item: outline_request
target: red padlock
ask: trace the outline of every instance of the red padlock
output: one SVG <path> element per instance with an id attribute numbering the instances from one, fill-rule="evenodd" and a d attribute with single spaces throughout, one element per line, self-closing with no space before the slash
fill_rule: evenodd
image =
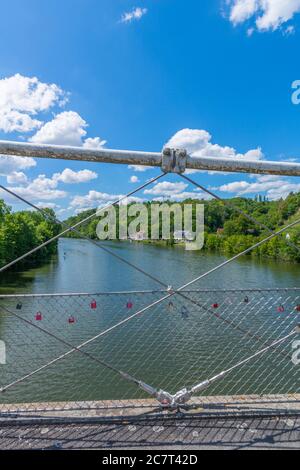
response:
<path id="1" fill-rule="evenodd" d="M 300 304 L 296 306 L 295 309 L 297 312 L 300 312 Z"/>
<path id="2" fill-rule="evenodd" d="M 219 306 L 219 304 L 217 303 L 215 303 L 211 306 L 215 309 L 217 309 Z"/>
<path id="3" fill-rule="evenodd" d="M 93 300 L 90 305 L 91 309 L 96 309 L 97 308 L 97 304 L 96 300 Z"/>
<path id="4" fill-rule="evenodd" d="M 127 306 L 128 309 L 132 309 L 133 307 L 133 303 L 130 301 L 128 301 L 126 306 Z"/>
<path id="5" fill-rule="evenodd" d="M 277 310 L 279 313 L 283 313 L 285 310 L 284 306 L 282 305 L 280 305 L 277 309 Z"/>
<path id="6" fill-rule="evenodd" d="M 70 316 L 68 320 L 68 321 L 70 324 L 75 323 L 75 319 L 74 316 Z"/>
<path id="7" fill-rule="evenodd" d="M 39 312 L 37 312 L 35 316 L 35 320 L 37 321 L 41 321 L 42 319 L 42 314 Z"/>

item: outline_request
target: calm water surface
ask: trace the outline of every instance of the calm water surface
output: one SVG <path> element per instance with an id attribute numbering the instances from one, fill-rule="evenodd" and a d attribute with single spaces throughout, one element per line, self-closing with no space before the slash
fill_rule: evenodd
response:
<path id="1" fill-rule="evenodd" d="M 132 313 L 158 299 L 162 293 L 110 295 L 101 295 L 105 292 L 161 289 L 161 286 L 84 240 L 60 239 L 58 249 L 58 255 L 49 263 L 40 268 L 6 274 L 0 284 L 1 294 L 35 293 L 88 293 L 78 297 L 24 298 L 21 310 L 17 309 L 18 299 L 1 300 L 0 337 L 7 345 L 7 364 L 1 366 L 0 386 L 4 386 L 35 370 L 64 353 L 70 348 L 41 331 L 40 327 L 62 338 L 70 344 L 77 345 L 122 320 Z M 199 308 L 176 295 L 171 308 L 166 301 L 85 347 L 86 352 L 154 386 L 164 388 L 171 392 L 205 379 L 257 351 L 262 346 L 211 315 L 212 302 L 220 304 L 218 313 L 252 331 L 258 331 L 264 340 L 274 340 L 290 330 L 298 321 L 294 305 L 300 301 L 299 294 L 271 294 L 249 293 L 249 304 L 243 301 L 245 293 L 192 294 L 204 308 Z M 115 373 L 77 353 L 73 354 L 16 385 L 0 396 L 0 402 L 14 402 L 70 400 L 118 399 L 140 397 L 140 392 Z M 227 259 L 217 254 L 189 252 L 181 248 L 167 248 L 142 244 L 109 242 L 104 245 L 168 284 L 177 288 Z M 288 287 L 299 287 L 300 265 L 260 260 L 244 257 L 193 285 L 197 289 L 246 289 Z M 292 392 L 300 385 L 298 368 L 293 368 L 289 356 L 292 347 L 289 343 L 279 355 L 264 357 L 263 362 L 255 361 L 244 368 L 225 379 L 210 390 L 211 394 L 271 392 Z M 285 313 L 280 315 L 275 308 L 283 302 L 285 306 Z M 96 299 L 97 308 L 92 310 L 89 303 Z M 182 315 L 182 306 L 188 310 L 188 319 Z M 36 321 L 35 314 L 41 312 L 43 321 Z M 127 302 L 133 302 L 133 309 L 128 311 Z M 68 323 L 71 316 L 75 318 L 75 324 Z M 35 326 L 24 323 L 24 319 L 33 322 Z"/>
<path id="2" fill-rule="evenodd" d="M 92 293 L 106 291 L 113 291 L 160 288 L 158 284 L 132 269 L 98 248 L 84 240 L 59 239 L 58 257 L 42 267 L 22 272 L 7 273 L 1 284 L 2 293 L 13 292 L 21 293 L 88 292 Z M 169 248 L 133 243 L 116 243 L 110 242 L 105 245 L 132 263 L 159 278 L 167 284 L 178 287 L 224 261 L 226 257 L 205 252 L 189 252 L 181 248 Z M 226 288 L 295 287 L 299 286 L 300 265 L 266 260 L 261 261 L 255 258 L 245 257 L 196 283 L 195 288 Z"/>

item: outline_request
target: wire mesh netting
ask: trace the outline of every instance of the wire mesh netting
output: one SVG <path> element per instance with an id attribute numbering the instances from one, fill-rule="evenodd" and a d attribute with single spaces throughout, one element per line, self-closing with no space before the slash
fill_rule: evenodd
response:
<path id="1" fill-rule="evenodd" d="M 294 331 L 300 321 L 300 289 L 273 289 L 269 290 L 192 290 L 175 293 L 142 313 L 134 316 L 140 310 L 169 294 L 162 291 L 96 294 L 0 296 L 0 338 L 6 346 L 6 363 L 1 366 L 0 387 L 4 390 L 0 395 L 0 404 L 54 402 L 77 402 L 79 408 L 85 402 L 97 401 L 126 400 L 133 405 L 136 399 L 149 398 L 136 384 L 127 380 L 122 373 L 126 373 L 154 387 L 174 394 L 184 387 L 191 387 L 231 367 L 266 347 L 271 346 L 267 351 L 221 378 L 199 394 L 213 396 L 223 395 L 298 394 L 300 384 L 299 365 L 293 360 L 300 335 L 296 334 L 280 345 L 272 346 L 274 342 Z M 80 351 L 71 349 L 96 337 L 82 347 Z M 131 317 L 127 322 L 113 327 Z"/>

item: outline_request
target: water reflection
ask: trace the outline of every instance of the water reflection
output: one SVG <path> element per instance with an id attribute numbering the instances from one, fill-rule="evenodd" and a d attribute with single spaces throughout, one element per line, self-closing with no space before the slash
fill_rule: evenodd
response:
<path id="1" fill-rule="evenodd" d="M 49 262 L 42 266 L 24 271 L 11 271 L 4 274 L 0 280 L 0 293 L 6 293 L 25 292 L 29 293 L 56 292 L 88 292 L 111 291 L 160 288 L 159 284 L 141 274 L 84 240 L 68 239 L 59 239 L 58 254 Z M 189 252 L 179 247 L 174 248 L 123 242 L 108 242 L 106 246 L 139 267 L 158 277 L 168 285 L 178 287 L 224 261 L 226 257 L 216 254 L 202 251 L 198 252 Z M 299 279 L 300 265 L 248 257 L 244 257 L 239 260 L 196 283 L 194 288 L 222 288 L 295 287 L 299 286 Z"/>

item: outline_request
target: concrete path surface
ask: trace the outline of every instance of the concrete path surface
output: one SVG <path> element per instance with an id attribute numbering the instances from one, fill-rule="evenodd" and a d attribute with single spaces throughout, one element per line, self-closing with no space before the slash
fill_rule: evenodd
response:
<path id="1" fill-rule="evenodd" d="M 38 423 L 29 423 L 27 419 L 23 423 L 19 420 L 2 422 L 0 426 L 0 449 L 130 449 L 186 450 L 205 449 L 300 449 L 300 415 L 287 414 L 276 416 L 253 417 L 231 416 L 193 416 L 189 415 L 165 417 L 156 417 L 112 420 L 108 421 L 99 420 L 74 422 L 56 422 L 46 420 Z"/>

